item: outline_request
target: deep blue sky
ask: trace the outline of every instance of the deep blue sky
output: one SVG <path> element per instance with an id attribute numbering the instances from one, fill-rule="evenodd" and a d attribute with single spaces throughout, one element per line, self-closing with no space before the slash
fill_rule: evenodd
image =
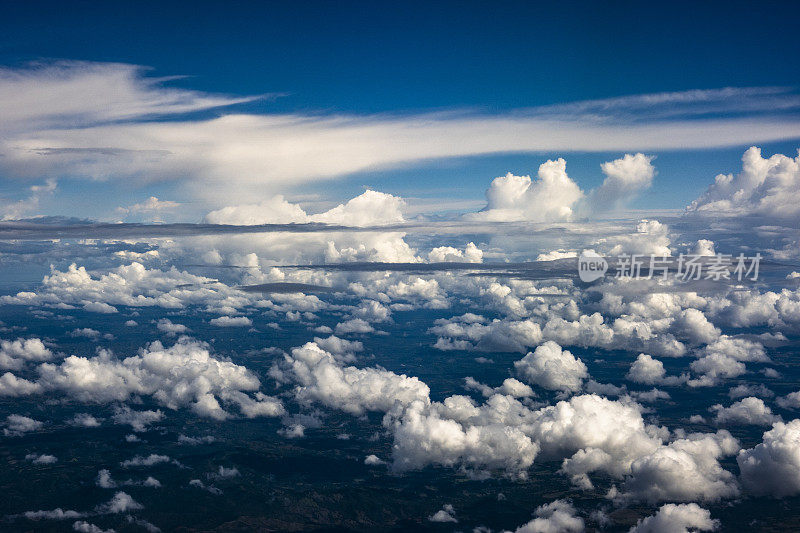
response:
<path id="1" fill-rule="evenodd" d="M 253 111 L 394 112 L 473 107 L 490 111 L 634 94 L 734 86 L 800 86 L 799 45 L 796 28 L 800 7 L 798 2 L 666 2 L 657 6 L 650 2 L 190 2 L 32 2 L 5 2 L 0 19 L 0 65 L 17 66 L 38 59 L 66 59 L 121 62 L 152 66 L 154 75 L 188 75 L 174 84 L 200 90 L 237 94 L 286 93 L 285 97 L 246 106 Z M 396 192 L 431 179 L 460 179 L 466 186 L 454 194 L 478 199 L 490 178 L 508 171 L 534 173 L 539 162 L 555 153 L 524 156 L 496 157 L 400 172 L 373 173 L 322 186 L 346 196 L 367 184 Z M 659 201 L 644 199 L 642 205 L 678 207 L 706 185 L 718 171 L 736 171 L 743 147 L 690 157 L 691 165 L 671 154 L 656 154 L 662 181 L 690 175 L 679 191 L 656 182 Z M 571 155 L 567 159 L 582 187 L 600 179 L 597 164 L 617 154 Z M 764 150 L 792 153 L 796 143 L 779 143 Z M 131 197 L 147 197 L 149 191 Z"/>
<path id="2" fill-rule="evenodd" d="M 379 111 L 461 106 L 511 108 L 630 94 L 728 86 L 799 85 L 800 77 L 796 62 L 800 44 L 795 27 L 800 14 L 798 2 L 669 2 L 657 7 L 650 2 L 196 2 L 31 2 L 6 2 L 0 20 L 0 62 L 7 65 L 44 57 L 132 63 L 153 66 L 156 74 L 194 76 L 185 83 L 196 89 L 245 94 L 268 92 L 291 93 L 276 106 L 357 111 Z"/>

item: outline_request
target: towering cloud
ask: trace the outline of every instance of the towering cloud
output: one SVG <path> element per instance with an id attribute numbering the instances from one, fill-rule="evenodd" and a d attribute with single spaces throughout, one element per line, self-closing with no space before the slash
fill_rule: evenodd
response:
<path id="1" fill-rule="evenodd" d="M 756 215 L 772 219 L 788 221 L 797 220 L 800 215 L 800 155 L 794 159 L 781 154 L 776 154 L 768 158 L 762 158 L 761 148 L 751 147 L 742 156 L 742 171 L 736 175 L 728 174 L 720 174 L 704 194 L 687 207 L 687 214 L 706 216 L 729 216 Z"/>

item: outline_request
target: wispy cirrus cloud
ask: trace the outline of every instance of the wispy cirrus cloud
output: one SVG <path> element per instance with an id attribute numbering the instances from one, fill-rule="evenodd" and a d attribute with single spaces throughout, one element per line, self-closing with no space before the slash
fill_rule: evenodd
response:
<path id="1" fill-rule="evenodd" d="M 335 178 L 363 171 L 415 165 L 427 160 L 515 152 L 694 150 L 800 138 L 800 96 L 785 88 L 736 88 L 643 95 L 493 113 L 465 110 L 397 115 L 363 115 L 339 113 L 283 113 L 261 114 L 234 112 L 228 107 L 259 98 L 212 95 L 168 86 L 169 78 L 148 77 L 146 69 L 132 65 L 101 63 L 63 62 L 0 70 L 0 113 L 4 118 L 0 148 L 0 168 L 7 176 L 19 178 L 59 178 L 172 180 L 184 183 L 192 195 L 220 205 L 259 197 L 264 198 L 304 182 Z M 211 110 L 217 114 L 211 118 L 194 112 Z"/>

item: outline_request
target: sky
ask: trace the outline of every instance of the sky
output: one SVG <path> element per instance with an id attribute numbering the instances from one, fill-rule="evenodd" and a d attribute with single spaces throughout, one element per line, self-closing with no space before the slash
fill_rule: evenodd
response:
<path id="1" fill-rule="evenodd" d="M 289 116 L 324 121 L 331 118 L 383 124 L 381 132 L 365 132 L 366 139 L 339 132 L 336 144 L 330 144 L 320 123 L 300 133 L 278 124 L 267 138 L 258 137 L 253 125 L 210 130 L 225 158 L 242 154 L 239 163 L 182 161 L 176 165 L 133 164 L 122 156 L 70 157 L 38 156 L 42 166 L 28 158 L 0 167 L 0 194 L 8 204 L 29 197 L 29 187 L 52 179 L 58 188 L 25 215 L 86 216 L 107 221 L 120 217 L 121 209 L 154 197 L 183 204 L 171 219 L 195 222 L 211 209 L 284 194 L 317 212 L 372 188 L 407 198 L 416 211 L 448 212 L 480 209 L 489 181 L 508 172 L 531 176 L 546 159 L 565 157 L 571 177 L 588 190 L 602 181 L 599 165 L 638 148 L 655 157 L 658 179 L 630 205 L 639 209 L 682 209 L 721 173 L 736 172 L 743 150 L 756 143 L 767 153 L 793 154 L 798 146 L 798 72 L 790 63 L 800 47 L 790 32 L 775 31 L 798 14 L 792 3 L 765 3 L 756 10 L 746 3 L 677 3 L 668 7 L 630 2 L 502 3 L 406 3 L 396 6 L 319 2 L 304 3 L 301 9 L 290 3 L 197 3 L 192 10 L 179 3 L 117 3 L 107 6 L 78 2 L 65 9 L 59 3 L 35 2 L 8 5 L 0 25 L 0 64 L 7 74 L 69 61 L 74 74 L 92 64 L 109 70 L 67 97 L 58 87 L 38 82 L 50 104 L 118 91 L 115 65 L 141 66 L 127 81 L 142 89 L 129 104 L 157 88 L 217 96 L 235 104 L 166 111 L 160 116 L 101 117 L 99 108 L 91 120 L 124 120 L 129 127 L 155 122 L 189 121 L 186 129 L 153 139 L 112 137 L 60 139 L 59 146 L 175 151 L 195 136 L 195 122 L 237 114 L 270 119 Z M 646 132 L 631 134 L 634 140 L 662 130 L 665 138 L 639 143 L 612 134 L 608 143 L 581 140 L 582 132 L 599 119 L 625 128 L 633 121 L 643 122 Z M 526 129 L 502 123 L 485 130 L 483 122 L 555 112 L 563 123 Z M 726 93 L 635 106 L 625 97 L 736 88 Z M 43 148 L 42 132 L 29 117 L 23 131 L 7 132 L 6 151 L 17 149 L 24 138 L 28 147 Z M 423 145 L 419 147 L 394 132 L 403 121 L 424 120 L 436 131 L 409 134 Z M 718 130 L 704 134 L 705 120 L 716 120 L 733 138 L 708 143 Z M 618 103 L 554 110 L 541 107 L 619 98 Z M 301 146 L 272 153 L 273 136 L 294 138 Z M 59 130 L 86 127 L 85 117 L 71 116 L 59 122 Z M 670 119 L 683 119 L 677 131 L 663 128 Z M 359 160 L 367 153 L 377 156 L 345 166 L 339 159 Z M 55 105 L 41 112 L 61 116 L 65 110 Z M 466 117 L 466 124 L 447 123 L 453 115 Z M 563 137 L 563 142 L 547 143 L 548 137 Z M 577 121 L 577 132 L 562 124 Z"/>
<path id="2" fill-rule="evenodd" d="M 0 531 L 112 533 L 146 531 L 472 531 L 476 533 L 655 533 L 789 531 L 800 521 L 800 46 L 795 27 L 800 5 L 780 2 L 461 2 L 307 2 L 13 2 L 0 15 L 0 488 Z"/>

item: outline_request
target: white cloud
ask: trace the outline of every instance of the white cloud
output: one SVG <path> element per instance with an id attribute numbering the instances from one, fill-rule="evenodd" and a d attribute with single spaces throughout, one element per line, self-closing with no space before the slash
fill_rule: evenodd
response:
<path id="1" fill-rule="evenodd" d="M 94 524 L 90 523 L 86 521 L 77 521 L 73 523 L 73 530 L 79 533 L 115 533 L 115 530 L 111 529 L 105 530 Z"/>
<path id="2" fill-rule="evenodd" d="M 761 399 L 754 397 L 746 397 L 728 407 L 723 407 L 720 403 L 713 406 L 708 410 L 715 413 L 714 422 L 719 425 L 772 425 L 773 423 L 781 420 L 780 416 L 774 415 L 771 410 Z"/>
<path id="3" fill-rule="evenodd" d="M 632 462 L 629 475 L 619 490 L 613 489 L 609 495 L 619 502 L 634 500 L 644 500 L 652 503 L 660 501 L 679 501 L 686 502 L 699 500 L 712 501 L 738 496 L 739 488 L 734 476 L 719 464 L 719 459 L 736 453 L 740 448 L 738 443 L 727 431 L 720 431 L 715 434 L 693 434 L 660 447 Z"/>
<path id="4" fill-rule="evenodd" d="M 456 262 L 481 263 L 483 259 L 483 252 L 473 242 L 469 242 L 466 246 L 464 252 L 454 247 L 446 246 L 433 248 L 428 255 L 429 262 Z"/>
<path id="5" fill-rule="evenodd" d="M 785 409 L 800 409 L 800 391 L 795 391 L 777 399 L 776 401 L 779 406 Z"/>
<path id="6" fill-rule="evenodd" d="M 56 463 L 59 460 L 55 456 L 47 454 L 26 454 L 25 459 L 30 461 L 34 464 L 39 464 L 43 465 Z"/>
<path id="7" fill-rule="evenodd" d="M 65 62 L 0 71 L 0 113 L 4 118 L 0 161 L 5 175 L 24 177 L 85 176 L 92 179 L 182 179 L 194 194 L 219 202 L 222 196 L 242 200 L 262 194 L 269 183 L 268 194 L 297 183 L 353 174 L 360 171 L 400 166 L 437 158 L 515 152 L 600 151 L 718 147 L 796 138 L 800 133 L 796 120 L 741 116 L 714 119 L 691 117 L 693 104 L 714 102 L 733 111 L 746 102 L 749 109 L 769 109 L 773 99 L 790 98 L 766 89 L 730 89 L 629 97 L 609 102 L 587 102 L 489 115 L 463 111 L 392 116 L 380 115 L 266 114 L 230 113 L 208 119 L 189 119 L 183 114 L 225 106 L 253 99 L 221 97 L 165 86 L 162 79 L 145 77 L 141 67 L 108 63 Z M 631 122 L 625 112 L 636 108 L 636 122 Z"/>
<path id="8" fill-rule="evenodd" d="M 570 220 L 573 216 L 574 205 L 584 196 L 579 186 L 567 176 L 565 160 L 560 158 L 558 160 L 545 162 L 539 168 L 537 180 L 533 181 L 530 176 L 516 176 L 510 173 L 505 176 L 495 178 L 486 192 L 487 204 L 485 209 L 477 213 L 465 215 L 465 219 L 480 221 L 526 221 L 537 222 Z"/>
<path id="9" fill-rule="evenodd" d="M 368 466 L 377 466 L 384 465 L 387 463 L 381 459 L 373 454 L 369 454 L 364 460 L 364 464 Z"/>
<path id="10" fill-rule="evenodd" d="M 52 510 L 48 510 L 28 511 L 22 514 L 24 517 L 30 520 L 65 520 L 79 518 L 85 515 L 84 514 L 73 510 L 64 510 L 60 508 L 57 508 Z"/>
<path id="11" fill-rule="evenodd" d="M 569 351 L 564 350 L 553 341 L 549 341 L 536 348 L 534 352 L 528 354 L 522 359 L 514 363 L 517 373 L 528 382 L 550 390 L 557 390 L 574 392 L 581 390 L 583 380 L 588 377 L 588 371 L 586 366 L 581 360 L 574 357 Z"/>
<path id="12" fill-rule="evenodd" d="M 154 410 L 136 411 L 127 406 L 119 406 L 115 408 L 115 412 L 111 419 L 117 424 L 126 424 L 131 426 L 134 432 L 146 432 L 147 426 L 160 421 L 165 417 L 160 410 L 152 411 Z"/>
<path id="13" fill-rule="evenodd" d="M 711 518 L 710 512 L 694 503 L 687 504 L 663 504 L 656 513 L 638 521 L 628 533 L 688 533 L 698 531 L 715 531 L 719 526 L 719 521 Z"/>
<path id="14" fill-rule="evenodd" d="M 148 456 L 144 457 L 136 455 L 132 458 L 121 462 L 120 465 L 124 468 L 151 466 L 158 464 L 167 463 L 171 460 L 169 456 L 156 454 L 151 454 Z M 104 481 L 107 481 L 104 475 L 103 476 Z M 98 481 L 101 479 L 98 476 Z"/>
<path id="15" fill-rule="evenodd" d="M 252 321 L 250 318 L 242 316 L 237 317 L 225 316 L 210 319 L 209 323 L 212 325 L 222 327 L 247 327 L 252 326 Z"/>
<path id="16" fill-rule="evenodd" d="M 718 217 L 729 216 L 756 215 L 775 220 L 796 220 L 800 212 L 800 156 L 794 159 L 778 153 L 767 159 L 763 158 L 759 148 L 751 147 L 744 154 L 742 158 L 743 167 L 741 172 L 735 176 L 731 174 L 717 176 L 713 185 L 687 208 L 687 214 Z"/>
<path id="17" fill-rule="evenodd" d="M 764 433 L 762 442 L 750 449 L 742 450 L 737 457 L 743 485 L 752 493 L 758 495 L 767 495 L 779 498 L 800 494 L 800 420 L 794 420 L 788 423 L 778 422 L 773 425 L 772 429 Z"/>
<path id="18" fill-rule="evenodd" d="M 514 533 L 580 533 L 584 531 L 585 525 L 583 518 L 577 516 L 576 510 L 572 504 L 565 500 L 556 500 L 550 503 L 540 506 L 534 512 L 536 518 L 524 525 L 516 529 Z"/>
<path id="19" fill-rule="evenodd" d="M 445 504 L 442 509 L 438 511 L 432 515 L 428 517 L 428 520 L 432 522 L 445 523 L 457 523 L 458 521 L 455 516 L 454 506 L 450 504 Z"/>
<path id="20" fill-rule="evenodd" d="M 41 386 L 38 384 L 22 378 L 20 378 L 9 372 L 5 372 L 0 378 L 0 396 L 8 396 L 12 397 L 21 396 L 25 396 L 37 393 L 41 391 Z"/>
<path id="21" fill-rule="evenodd" d="M 20 436 L 26 433 L 39 430 L 43 427 L 44 423 L 25 416 L 15 414 L 7 415 L 6 422 L 6 426 L 3 430 L 3 434 L 6 436 Z"/>
<path id="22" fill-rule="evenodd" d="M 293 349 L 290 356 L 286 356 L 284 368 L 279 377 L 291 380 L 299 384 L 295 392 L 299 399 L 311 399 L 356 415 L 362 414 L 366 411 L 391 411 L 397 406 L 404 406 L 416 401 L 429 402 L 429 387 L 416 378 L 399 375 L 385 370 L 372 368 L 360 369 L 351 366 L 342 367 L 333 355 L 323 350 L 314 343 L 306 343 L 303 347 Z"/>
<path id="23" fill-rule="evenodd" d="M 606 177 L 601 186 L 591 192 L 587 200 L 589 209 L 594 212 L 613 211 L 622 207 L 628 201 L 640 192 L 650 186 L 655 173 L 655 169 L 652 164 L 653 156 L 647 156 L 641 153 L 627 154 L 622 158 L 601 164 L 601 168 Z"/>
<path id="24" fill-rule="evenodd" d="M 101 424 L 99 420 L 95 417 L 87 413 L 77 413 L 70 422 L 73 425 L 80 427 L 90 428 L 93 427 L 99 427 Z"/>
<path id="25" fill-rule="evenodd" d="M 13 341 L 5 340 L 0 340 L 0 368 L 15 370 L 19 370 L 29 361 L 45 361 L 50 359 L 54 356 L 39 338 L 31 338 L 29 339 L 17 339 Z"/>
<path id="26" fill-rule="evenodd" d="M 63 392 L 80 401 L 105 403 L 126 400 L 135 395 L 150 395 L 160 404 L 170 409 L 188 407 L 201 416 L 219 419 L 227 418 L 231 415 L 220 405 L 220 401 L 237 406 L 244 416 L 278 416 L 284 412 L 280 401 L 257 392 L 260 386 L 260 380 L 245 367 L 212 356 L 207 346 L 187 338 L 183 338 L 167 349 L 157 340 L 137 355 L 120 360 L 105 351 L 92 358 L 70 356 L 58 365 L 46 363 L 39 366 L 40 383 L 45 389 Z M 256 392 L 253 399 L 247 392 Z"/>
<path id="27" fill-rule="evenodd" d="M 649 355 L 643 353 L 638 355 L 637 359 L 631 366 L 625 378 L 637 383 L 652 385 L 656 384 L 667 385 L 678 385 L 684 382 L 689 378 L 685 375 L 679 376 L 666 376 L 666 371 L 662 362 L 653 358 Z"/>
<path id="28" fill-rule="evenodd" d="M 143 506 L 137 502 L 127 493 L 120 491 L 115 494 L 110 501 L 97 507 L 96 512 L 106 514 L 112 514 L 123 513 L 143 509 Z"/>

